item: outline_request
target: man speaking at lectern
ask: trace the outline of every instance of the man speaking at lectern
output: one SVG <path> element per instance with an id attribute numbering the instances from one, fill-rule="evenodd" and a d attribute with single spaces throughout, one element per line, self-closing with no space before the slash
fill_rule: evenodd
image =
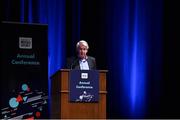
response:
<path id="1" fill-rule="evenodd" d="M 67 59 L 67 68 L 70 69 L 74 69 L 87 70 L 96 69 L 96 61 L 94 57 L 88 56 L 87 55 L 89 47 L 88 43 L 84 40 L 80 40 L 76 45 L 77 57 L 72 57 Z"/>

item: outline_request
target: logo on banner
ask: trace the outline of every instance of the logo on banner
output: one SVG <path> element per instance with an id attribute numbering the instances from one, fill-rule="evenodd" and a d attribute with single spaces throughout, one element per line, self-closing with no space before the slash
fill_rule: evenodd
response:
<path id="1" fill-rule="evenodd" d="M 22 49 L 32 49 L 32 38 L 28 37 L 19 37 L 19 48 Z"/>

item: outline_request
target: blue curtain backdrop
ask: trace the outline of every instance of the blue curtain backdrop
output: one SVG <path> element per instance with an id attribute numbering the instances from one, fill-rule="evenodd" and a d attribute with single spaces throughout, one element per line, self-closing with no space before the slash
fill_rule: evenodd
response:
<path id="1" fill-rule="evenodd" d="M 17 21 L 31 23 L 39 23 L 48 24 L 48 43 L 49 77 L 59 69 L 63 68 L 65 64 L 65 60 L 67 56 L 75 55 L 75 44 L 79 39 L 83 39 L 87 40 L 90 46 L 89 54 L 96 57 L 97 63 L 99 69 L 109 69 L 108 76 L 107 87 L 108 91 L 107 98 L 107 118 L 155 118 L 180 117 L 180 112 L 177 110 L 180 105 L 178 102 L 178 95 L 173 92 L 178 92 L 178 82 L 175 78 L 179 76 L 175 70 L 177 68 L 176 63 L 180 63 L 176 59 L 179 55 L 174 53 L 178 52 L 176 41 L 177 38 L 170 36 L 177 36 L 174 29 L 177 22 L 173 23 L 177 16 L 177 7 L 175 2 L 156 0 L 22 0 L 18 1 L 8 0 L 4 0 L 3 3 L 5 7 L 3 7 L 3 21 Z M 49 79 L 49 88 L 51 84 Z M 175 101 L 171 99 L 172 97 Z"/>
<path id="2" fill-rule="evenodd" d="M 149 81 L 155 80 L 157 87 L 153 88 L 156 89 L 161 87 L 159 83 L 163 74 L 159 71 L 162 71 L 161 61 L 162 59 L 162 31 L 163 21 L 162 23 L 163 15 L 163 1 L 159 0 L 158 1 L 152 0 L 147 1 L 141 0 L 115 0 L 107 3 L 107 10 L 108 10 L 106 19 L 107 29 L 108 43 L 110 51 L 108 53 L 109 58 L 108 62 L 109 72 L 109 78 L 113 81 L 109 82 L 110 86 L 115 92 L 109 95 L 110 96 L 109 101 L 112 99 L 116 99 L 115 102 L 110 104 L 110 109 L 114 110 L 112 114 L 115 116 L 120 112 L 123 117 L 142 117 L 146 114 L 148 105 L 147 96 L 148 98 L 148 87 Z M 158 75 L 154 75 L 151 80 L 149 75 L 151 71 L 151 75 L 159 73 Z M 160 96 L 155 95 L 157 104 Z M 157 90 L 155 94 L 159 94 Z M 111 106 L 115 106 L 117 107 L 111 108 Z M 153 69 L 153 71 L 150 70 Z"/>

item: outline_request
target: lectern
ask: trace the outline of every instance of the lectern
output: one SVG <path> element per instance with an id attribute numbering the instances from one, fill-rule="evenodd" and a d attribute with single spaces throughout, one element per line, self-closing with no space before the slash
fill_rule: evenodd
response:
<path id="1" fill-rule="evenodd" d="M 97 102 L 88 103 L 82 102 L 70 102 L 69 99 L 69 78 L 70 70 L 68 69 L 62 69 L 58 71 L 52 76 L 51 77 L 51 113 L 50 111 L 51 118 L 70 119 L 105 119 L 106 117 L 106 93 L 107 95 L 106 86 L 106 76 L 107 70 L 99 70 L 99 101 Z"/>

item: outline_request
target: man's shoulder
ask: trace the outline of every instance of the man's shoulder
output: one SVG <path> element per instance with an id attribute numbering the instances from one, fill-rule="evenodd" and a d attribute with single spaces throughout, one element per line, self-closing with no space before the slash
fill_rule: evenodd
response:
<path id="1" fill-rule="evenodd" d="M 88 59 L 95 60 L 95 57 L 89 56 L 88 55 Z"/>
<path id="2" fill-rule="evenodd" d="M 77 57 L 71 56 L 72 57 L 67 57 L 67 61 L 66 66 L 68 69 L 72 69 L 73 66 L 76 65 L 78 60 Z"/>

